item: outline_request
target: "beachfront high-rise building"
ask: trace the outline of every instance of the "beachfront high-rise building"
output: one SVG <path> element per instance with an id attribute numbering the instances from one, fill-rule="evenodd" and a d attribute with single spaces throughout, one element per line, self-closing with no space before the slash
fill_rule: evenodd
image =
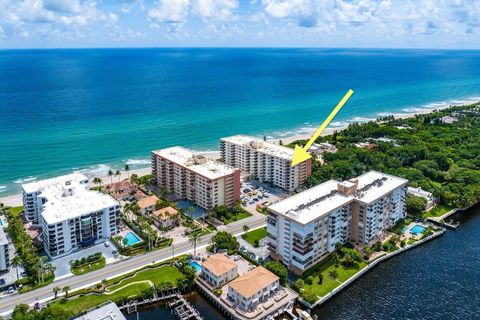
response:
<path id="1" fill-rule="evenodd" d="M 189 200 L 206 210 L 210 210 L 217 205 L 224 205 L 231 208 L 236 202 L 240 200 L 240 170 L 208 158 L 181 147 L 177 146 L 160 150 L 152 151 L 152 171 L 156 184 L 179 198 Z"/>
<path id="2" fill-rule="evenodd" d="M 23 198 L 24 214 L 27 220 L 38 223 L 39 221 L 39 214 L 42 208 L 43 203 L 37 199 L 39 195 L 44 189 L 55 185 L 64 184 L 68 181 L 79 184 L 87 185 L 89 181 L 88 177 L 80 173 L 75 173 L 66 175 L 44 180 L 28 183 L 22 185 L 22 192 Z"/>
<path id="3" fill-rule="evenodd" d="M 276 203 L 268 207 L 267 229 L 270 254 L 275 260 L 283 262 L 295 273 L 300 274 L 314 265 L 334 250 L 337 243 L 345 243 L 350 241 L 363 245 L 370 244 L 378 239 L 387 228 L 393 225 L 400 219 L 406 216 L 405 202 L 407 189 L 407 180 L 375 171 L 370 171 L 356 178 L 342 182 L 331 180 Z"/>
<path id="4" fill-rule="evenodd" d="M 106 240 L 119 232 L 120 218 L 120 205 L 112 196 L 88 189 L 88 178 L 80 174 L 76 174 L 57 178 L 54 183 L 50 180 L 37 182 L 38 192 L 34 192 L 34 200 L 32 205 L 37 211 L 39 222 L 42 228 L 42 236 L 46 253 L 52 257 L 66 254 L 80 246 L 90 245 L 98 240 Z M 28 186 L 23 186 L 25 191 L 34 191 Z M 71 177 L 70 181 L 65 177 Z"/>
<path id="5" fill-rule="evenodd" d="M 8 270 L 10 266 L 9 243 L 8 239 L 7 237 L 3 229 L 4 228 L 0 226 L 0 271 Z"/>
<path id="6" fill-rule="evenodd" d="M 290 148 L 285 147 L 244 135 L 237 135 L 220 139 L 220 146 L 221 156 L 225 164 L 233 166 L 249 173 L 253 178 L 263 182 L 268 182 L 287 191 L 292 191 L 303 185 L 307 177 L 311 175 L 312 165 L 312 158 L 293 167 L 291 165 L 294 151 Z"/>

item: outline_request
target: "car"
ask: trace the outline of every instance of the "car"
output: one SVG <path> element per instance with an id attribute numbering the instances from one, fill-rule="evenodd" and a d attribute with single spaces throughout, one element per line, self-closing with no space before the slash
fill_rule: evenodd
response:
<path id="1" fill-rule="evenodd" d="M 8 294 L 13 294 L 15 290 L 13 286 L 10 286 L 7 291 Z"/>
<path id="2" fill-rule="evenodd" d="M 25 271 L 20 273 L 21 277 L 25 278 L 25 277 L 29 276 L 28 275 Z"/>
<path id="3" fill-rule="evenodd" d="M 118 251 L 117 250 L 113 250 L 112 253 L 114 256 L 118 256 Z"/>
<path id="4" fill-rule="evenodd" d="M 104 245 L 106 247 L 110 247 L 110 243 L 109 242 L 105 242 Z"/>

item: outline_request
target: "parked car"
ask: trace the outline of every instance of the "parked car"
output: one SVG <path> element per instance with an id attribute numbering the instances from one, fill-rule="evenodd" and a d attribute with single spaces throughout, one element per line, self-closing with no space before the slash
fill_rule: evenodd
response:
<path id="1" fill-rule="evenodd" d="M 7 291 L 8 294 L 13 294 L 15 290 L 13 286 L 10 286 Z"/>
<path id="2" fill-rule="evenodd" d="M 104 245 L 106 247 L 110 247 L 110 243 L 109 242 L 105 242 Z"/>

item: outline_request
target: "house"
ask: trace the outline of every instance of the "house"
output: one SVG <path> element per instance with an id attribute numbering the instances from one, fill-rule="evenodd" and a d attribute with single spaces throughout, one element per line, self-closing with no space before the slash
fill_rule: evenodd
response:
<path id="1" fill-rule="evenodd" d="M 102 304 L 86 311 L 81 315 L 72 320 L 126 320 L 121 311 L 115 303 L 111 302 L 106 303 Z"/>
<path id="2" fill-rule="evenodd" d="M 140 208 L 140 213 L 144 215 L 146 215 L 154 212 L 157 201 L 159 201 L 159 199 L 157 196 L 153 195 L 148 197 L 147 197 L 140 200 L 137 203 Z"/>
<path id="3" fill-rule="evenodd" d="M 207 281 L 212 287 L 216 287 L 221 286 L 227 283 L 236 278 L 238 273 L 238 269 L 237 264 L 226 256 L 222 254 L 216 254 L 209 257 L 206 261 L 202 262 L 202 269 L 200 275 L 203 279 Z"/>
<path id="4" fill-rule="evenodd" d="M 262 303 L 275 294 L 280 287 L 279 281 L 279 277 L 274 274 L 263 267 L 259 266 L 229 283 L 228 288 L 228 299 L 234 303 L 239 308 L 248 311 L 254 310 L 258 304 Z"/>
<path id="5" fill-rule="evenodd" d="M 426 205 L 424 209 L 425 211 L 429 210 L 435 206 L 436 201 L 432 193 L 426 191 L 419 187 L 418 188 L 408 187 L 407 192 L 410 194 L 415 195 L 413 196 L 424 198 L 426 201 Z"/>
<path id="6" fill-rule="evenodd" d="M 173 227 L 177 223 L 178 217 L 178 211 L 174 208 L 170 206 L 168 206 L 168 207 L 157 210 L 153 212 L 154 224 L 158 229 Z"/>

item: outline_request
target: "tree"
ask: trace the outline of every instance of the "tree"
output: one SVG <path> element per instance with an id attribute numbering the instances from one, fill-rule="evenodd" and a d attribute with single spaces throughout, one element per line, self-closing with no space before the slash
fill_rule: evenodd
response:
<path id="1" fill-rule="evenodd" d="M 54 299 L 57 299 L 58 293 L 62 290 L 58 287 L 54 287 L 52 290 L 54 293 Z"/>
<path id="2" fill-rule="evenodd" d="M 115 177 L 121 177 L 121 173 L 118 169 L 114 174 Z"/>
<path id="3" fill-rule="evenodd" d="M 127 178 L 130 179 L 130 173 L 129 175 L 130 168 L 128 164 L 125 164 L 124 169 L 125 172 L 126 170 L 127 174 Z"/>
<path id="4" fill-rule="evenodd" d="M 107 174 L 108 177 L 110 177 L 111 183 L 112 185 L 113 181 L 113 176 L 114 174 L 112 170 L 109 170 Z"/>
<path id="5" fill-rule="evenodd" d="M 194 256 L 196 256 L 196 249 L 197 243 L 200 237 L 198 232 L 191 232 L 188 236 L 190 244 L 192 244 L 194 249 Z"/>
<path id="6" fill-rule="evenodd" d="M 406 200 L 406 208 L 408 213 L 415 216 L 420 216 L 425 209 L 427 201 L 424 198 L 415 196 L 411 194 L 408 194 Z"/>
<path id="7" fill-rule="evenodd" d="M 18 270 L 21 265 L 22 265 L 22 261 L 20 256 L 18 255 L 17 255 L 13 257 L 11 261 L 11 266 L 16 268 L 16 275 L 18 281 L 19 279 L 19 270 Z"/>
<path id="8" fill-rule="evenodd" d="M 338 278 L 338 273 L 337 269 L 334 269 L 330 271 L 329 272 L 328 274 L 330 278 L 334 279 L 334 280 Z"/>
<path id="9" fill-rule="evenodd" d="M 195 212 L 195 208 L 192 206 L 191 205 L 188 209 L 189 214 L 191 219 L 193 219 L 193 215 Z"/>
<path id="10" fill-rule="evenodd" d="M 214 246 L 218 249 L 227 249 L 228 252 L 233 253 L 236 249 L 237 251 L 238 243 L 237 239 L 227 232 L 225 231 L 221 231 L 212 237 L 211 241 L 212 245 L 208 247 L 211 252 Z"/>
<path id="11" fill-rule="evenodd" d="M 66 285 L 68 286 L 64 286 L 62 289 L 62 293 L 63 292 L 65 293 L 65 297 L 68 298 L 68 294 L 70 289 L 70 286 Z"/>
<path id="12" fill-rule="evenodd" d="M 248 225 L 244 225 L 243 227 L 243 231 L 246 232 L 250 231 L 249 230 L 249 226 Z"/>
<path id="13" fill-rule="evenodd" d="M 300 292 L 305 286 L 305 282 L 301 279 L 297 279 L 294 283 L 293 288 L 298 292 Z"/>
<path id="14" fill-rule="evenodd" d="M 288 275 L 288 271 L 286 267 L 281 263 L 273 261 L 265 263 L 265 268 L 270 271 L 276 275 L 280 278 L 280 282 L 283 286 L 286 282 Z"/>

